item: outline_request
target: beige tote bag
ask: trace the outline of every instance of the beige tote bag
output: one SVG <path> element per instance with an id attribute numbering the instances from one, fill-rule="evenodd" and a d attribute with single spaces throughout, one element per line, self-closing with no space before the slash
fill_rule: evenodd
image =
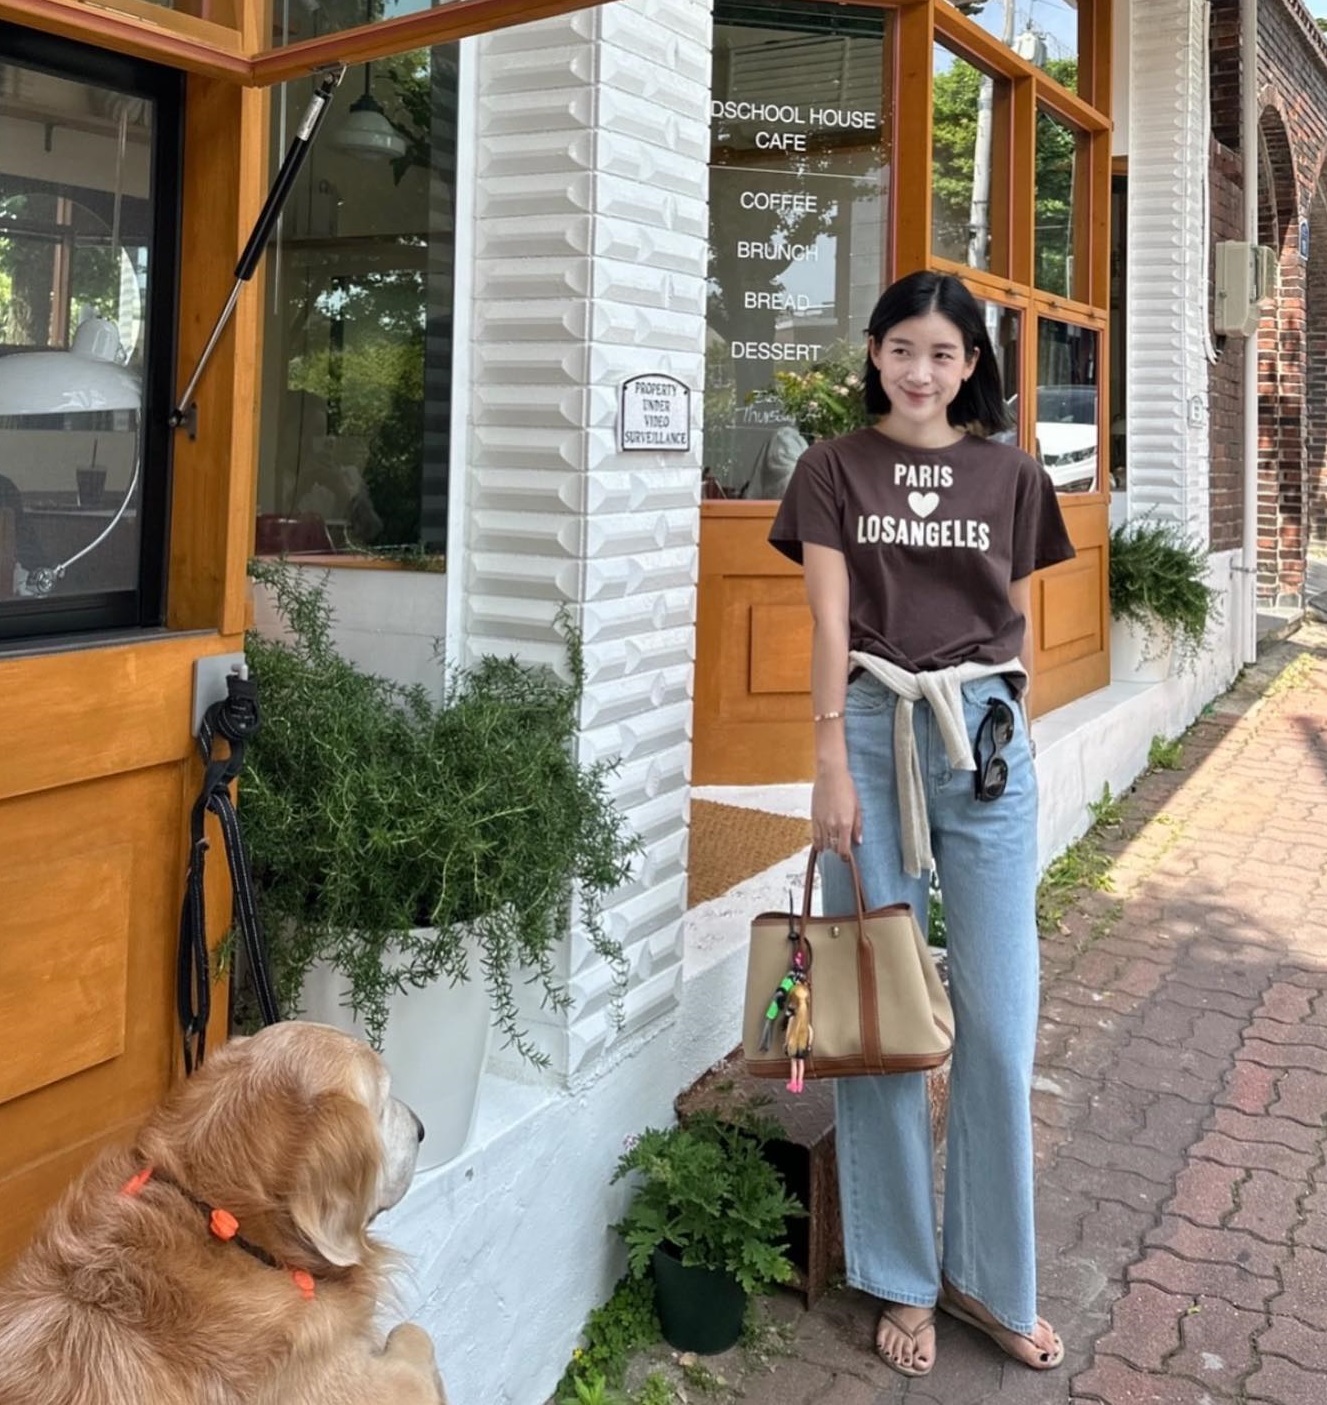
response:
<path id="1" fill-rule="evenodd" d="M 811 1047 L 805 1063 L 806 1079 L 926 1070 L 942 1064 L 951 1051 L 954 1024 L 952 1008 L 911 907 L 904 903 L 866 911 L 858 868 L 851 860 L 857 912 L 844 916 L 810 916 L 815 865 L 819 850 L 811 849 L 801 914 L 769 912 L 756 916 L 751 927 L 744 1012 L 743 1047 L 746 1071 L 753 1076 L 789 1078 L 789 1055 L 785 1052 L 783 1002 L 778 996 L 782 982 L 794 969 L 794 955 L 800 950 L 810 997 Z"/>

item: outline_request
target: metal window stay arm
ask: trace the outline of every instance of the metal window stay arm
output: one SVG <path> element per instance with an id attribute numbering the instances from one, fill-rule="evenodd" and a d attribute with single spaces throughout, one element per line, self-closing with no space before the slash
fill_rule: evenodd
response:
<path id="1" fill-rule="evenodd" d="M 168 418 L 170 428 L 187 427 L 191 439 L 196 435 L 196 408 L 194 396 L 207 365 L 232 315 L 244 283 L 252 277 L 265 250 L 304 161 L 331 106 L 333 96 L 346 71 L 344 64 L 323 70 L 309 104 L 302 117 L 235 270 L 235 282 L 177 405 Z"/>

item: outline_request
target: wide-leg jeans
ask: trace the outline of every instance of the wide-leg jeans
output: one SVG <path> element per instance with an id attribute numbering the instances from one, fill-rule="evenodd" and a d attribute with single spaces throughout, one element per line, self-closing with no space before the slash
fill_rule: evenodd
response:
<path id="1" fill-rule="evenodd" d="M 995 802 L 976 800 L 974 772 L 951 767 L 934 715 L 926 702 L 916 703 L 913 722 L 946 927 L 951 996 L 956 1024 L 950 1088 L 941 1243 L 937 1245 L 932 1136 L 924 1073 L 836 1080 L 837 1146 L 848 1281 L 857 1288 L 894 1302 L 928 1307 L 936 1301 L 942 1272 L 952 1286 L 982 1303 L 1002 1324 L 1028 1334 L 1036 1324 L 1036 1291 L 1032 1135 L 1030 1099 L 1039 999 L 1039 957 L 1035 907 L 1037 876 L 1037 785 L 1022 713 L 1015 704 L 1015 736 L 1003 753 L 1010 767 L 1007 789 Z M 868 907 L 908 901 L 926 928 L 929 876 L 911 877 L 902 868 L 893 741 L 897 697 L 867 673 L 850 683 L 844 710 L 849 763 L 863 814 L 863 838 L 855 852 Z M 849 865 L 832 853 L 821 859 L 822 909 L 828 915 L 854 911 Z M 963 685 L 965 723 L 973 740 L 991 697 L 1011 701 L 1008 682 L 998 675 Z"/>

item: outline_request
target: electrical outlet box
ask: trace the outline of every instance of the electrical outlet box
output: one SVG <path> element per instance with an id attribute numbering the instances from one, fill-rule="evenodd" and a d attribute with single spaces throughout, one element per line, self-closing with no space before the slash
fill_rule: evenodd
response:
<path id="1" fill-rule="evenodd" d="M 232 674 L 247 676 L 247 664 L 243 653 L 203 656 L 195 661 L 193 679 L 192 734 L 198 736 L 203 717 L 208 707 L 228 697 L 227 677 Z"/>
<path id="2" fill-rule="evenodd" d="M 1261 316 L 1259 304 L 1276 296 L 1279 284 L 1279 264 L 1276 249 L 1241 241 L 1223 241 L 1216 244 L 1214 273 L 1215 303 L 1213 315 L 1215 333 L 1223 335 L 1250 336 L 1257 331 Z"/>
<path id="3" fill-rule="evenodd" d="M 1248 336 L 1256 332 L 1260 318 L 1257 296 L 1257 260 L 1254 246 L 1244 241 L 1222 241 L 1215 244 L 1214 289 L 1215 293 L 1213 319 L 1214 331 L 1219 335 Z"/>
<path id="4" fill-rule="evenodd" d="M 1255 260 L 1255 300 L 1261 302 L 1275 297 L 1279 289 L 1279 262 L 1277 251 L 1269 246 L 1257 245 L 1254 250 Z"/>

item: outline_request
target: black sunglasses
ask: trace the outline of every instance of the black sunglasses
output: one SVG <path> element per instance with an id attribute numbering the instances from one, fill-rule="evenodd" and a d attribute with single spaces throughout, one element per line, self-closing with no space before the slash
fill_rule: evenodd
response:
<path id="1" fill-rule="evenodd" d="M 978 727 L 974 748 L 976 764 L 975 791 L 977 801 L 989 802 L 997 800 L 1005 792 L 1010 768 L 1002 753 L 1014 737 L 1014 715 L 1010 705 L 998 698 L 991 698 L 987 705 L 987 712 Z M 985 737 L 989 731 L 990 755 L 984 755 Z"/>

